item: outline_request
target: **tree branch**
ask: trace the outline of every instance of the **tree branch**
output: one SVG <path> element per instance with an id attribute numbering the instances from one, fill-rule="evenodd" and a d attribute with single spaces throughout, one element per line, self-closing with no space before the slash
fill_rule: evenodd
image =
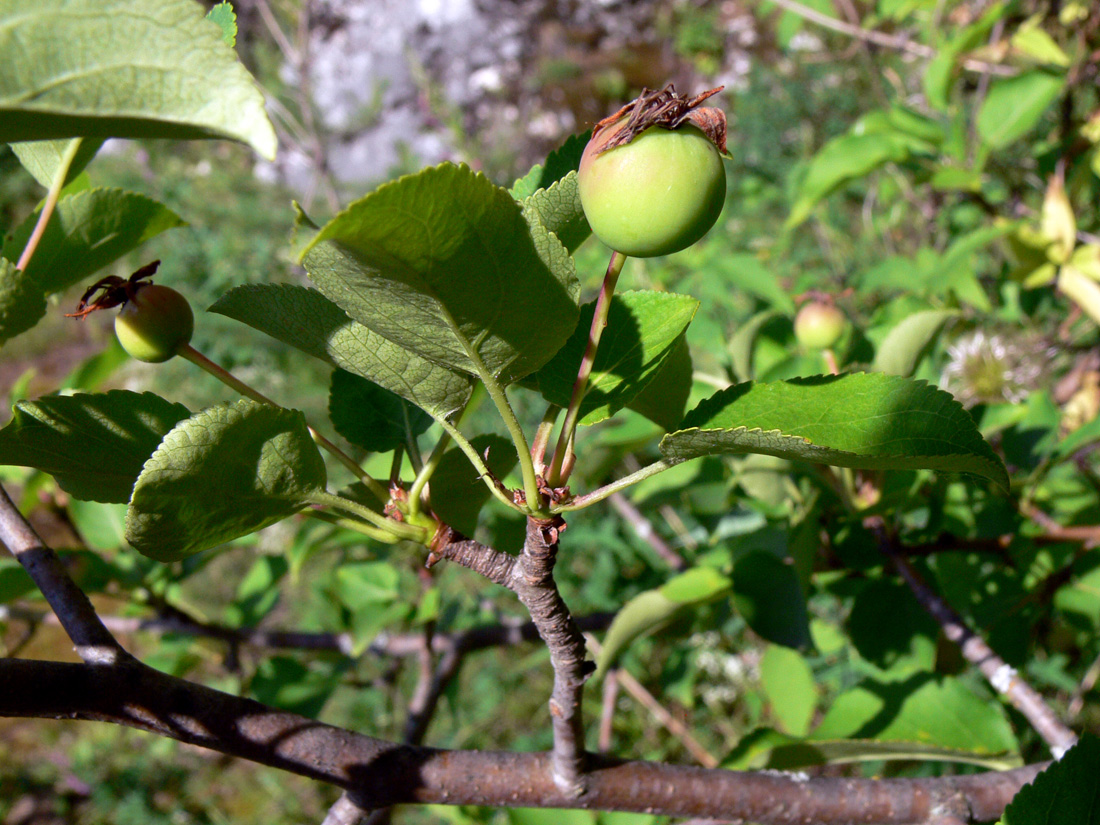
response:
<path id="1" fill-rule="evenodd" d="M 1001 773 L 935 778 L 897 779 L 809 778 L 775 772 L 738 772 L 591 757 L 584 795 L 577 797 L 552 781 L 548 754 L 454 751 L 398 745 L 327 725 L 172 677 L 136 663 L 115 667 L 0 659 L 0 716 L 98 720 L 137 728 L 319 780 L 352 791 L 359 807 L 377 808 L 402 803 L 426 803 L 577 808 L 647 812 L 659 815 L 749 820 L 767 825 L 802 823 L 930 823 L 935 812 L 962 799 L 973 820 L 995 820 L 1022 785 L 1031 781 L 1044 766 L 1034 765 Z"/>
<path id="2" fill-rule="evenodd" d="M 774 0 L 776 5 L 813 23 L 853 38 L 882 47 L 904 52 L 923 58 L 931 58 L 936 56 L 937 50 L 931 46 L 914 42 L 906 37 L 893 35 L 873 29 L 868 29 L 833 18 L 795 0 Z M 1015 76 L 1018 72 L 1013 67 L 971 59 L 964 59 L 960 64 L 968 70 L 1003 77 Z"/>
<path id="3" fill-rule="evenodd" d="M 514 592 L 527 609 L 540 636 L 548 647 L 554 672 L 554 684 L 549 704 L 554 741 L 552 764 L 554 781 L 563 789 L 576 796 L 582 795 L 584 788 L 582 777 L 585 761 L 583 724 L 581 706 L 584 682 L 592 671 L 590 663 L 586 663 L 584 638 L 561 597 L 553 577 L 560 530 L 564 529 L 564 521 L 556 516 L 549 519 L 528 518 L 525 544 L 519 556 L 514 557 L 467 539 L 446 526 L 433 544 L 429 564 L 445 558 L 469 568 Z"/>
<path id="4" fill-rule="evenodd" d="M 90 664 L 106 665 L 129 659 L 129 655 L 101 622 L 88 598 L 73 581 L 57 554 L 45 544 L 18 510 L 5 490 L 0 485 L 0 540 L 22 565 L 44 596 L 67 634 L 74 644 L 81 659 Z"/>
<path id="5" fill-rule="evenodd" d="M 996 691 L 1004 696 L 1020 711 L 1048 745 L 1055 758 L 1060 759 L 1077 741 L 1076 735 L 1060 721 L 1039 693 L 1020 677 L 1018 673 L 991 649 L 988 644 L 967 625 L 965 619 L 957 613 L 933 590 L 903 554 L 888 534 L 885 526 L 880 521 L 871 525 L 877 536 L 881 548 L 925 610 L 937 621 L 947 638 L 958 646 L 966 659 L 979 669 Z"/>

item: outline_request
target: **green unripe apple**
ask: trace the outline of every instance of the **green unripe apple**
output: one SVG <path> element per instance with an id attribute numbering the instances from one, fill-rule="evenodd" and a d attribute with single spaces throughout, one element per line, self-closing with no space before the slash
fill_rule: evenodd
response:
<path id="1" fill-rule="evenodd" d="M 140 284 L 115 318 L 115 331 L 121 345 L 132 357 L 143 362 L 158 363 L 169 360 L 190 342 L 194 327 L 194 318 L 192 310 L 186 298 L 172 288 L 155 284 Z"/>
<path id="2" fill-rule="evenodd" d="M 688 124 L 672 130 L 657 126 L 650 127 L 628 143 L 603 152 L 599 151 L 628 123 L 626 117 L 595 133 L 584 150 L 578 172 L 579 193 L 583 209 L 593 233 L 610 248 L 628 256 L 649 257 L 674 253 L 695 243 L 714 225 L 723 207 L 726 189 L 725 169 L 718 148 L 698 127 Z"/>
<path id="3" fill-rule="evenodd" d="M 831 348 L 838 342 L 845 331 L 848 323 L 846 317 L 834 304 L 814 301 L 803 306 L 799 311 L 794 321 L 794 331 L 796 339 L 802 347 L 808 350 L 823 350 Z"/>

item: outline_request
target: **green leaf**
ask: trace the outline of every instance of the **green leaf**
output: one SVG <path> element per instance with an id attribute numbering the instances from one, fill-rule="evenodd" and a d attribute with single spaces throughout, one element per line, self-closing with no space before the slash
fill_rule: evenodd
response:
<path id="1" fill-rule="evenodd" d="M 71 141 L 70 139 L 33 141 L 10 144 L 10 147 L 22 165 L 35 179 L 42 186 L 49 189 Z M 65 186 L 73 181 L 95 156 L 104 141 L 93 139 L 84 139 L 69 167 L 65 182 Z"/>
<path id="2" fill-rule="evenodd" d="M 236 18 L 232 5 L 228 2 L 220 2 L 209 10 L 206 16 L 207 20 L 216 24 L 220 29 L 224 42 L 231 47 L 235 47 L 238 30 Z"/>
<path id="3" fill-rule="evenodd" d="M 787 647 L 770 644 L 759 664 L 763 692 L 771 707 L 772 714 L 777 718 L 785 731 L 795 736 L 804 736 L 808 731 L 817 702 L 817 692 L 811 669 L 800 653 Z"/>
<path id="4" fill-rule="evenodd" d="M 592 233 L 581 205 L 576 171 L 571 171 L 565 177 L 546 188 L 537 190 L 522 202 L 525 212 L 534 213 L 545 228 L 555 234 L 571 255 Z"/>
<path id="5" fill-rule="evenodd" d="M 70 502 L 66 511 L 85 545 L 92 550 L 101 552 L 112 551 L 123 546 L 125 534 L 125 520 L 126 506 L 123 502 L 105 503 L 86 501 L 74 498 Z"/>
<path id="6" fill-rule="evenodd" d="M 775 310 L 765 310 L 756 314 L 747 321 L 740 325 L 727 344 L 727 349 L 730 355 L 732 368 L 735 376 L 743 381 L 751 380 L 755 377 L 755 373 L 753 361 L 756 350 L 757 339 L 763 329 L 776 318 L 781 318 L 782 314 Z"/>
<path id="7" fill-rule="evenodd" d="M 907 317 L 890 330 L 876 350 L 872 370 L 893 375 L 907 377 L 912 375 L 921 357 L 937 336 L 947 321 L 959 315 L 956 310 L 928 310 L 915 313 Z"/>
<path id="8" fill-rule="evenodd" d="M 923 80 L 925 96 L 932 107 L 940 111 L 945 111 L 948 106 L 951 84 L 954 78 L 957 61 L 962 54 L 977 47 L 986 39 L 991 28 L 1005 15 L 1005 3 L 998 2 L 991 4 L 978 20 L 963 28 L 944 45 L 928 65 Z"/>
<path id="9" fill-rule="evenodd" d="M 956 679 L 920 674 L 903 682 L 879 683 L 867 681 L 839 695 L 813 734 L 813 738 L 825 740 L 852 738 L 923 744 L 988 755 L 1015 753 L 1018 747 L 1002 706 L 977 695 Z"/>
<path id="10" fill-rule="evenodd" d="M 681 421 L 693 384 L 693 366 L 689 348 L 685 338 L 681 337 L 673 346 L 654 376 L 638 395 L 628 402 L 627 407 L 641 414 L 667 431 L 675 430 Z"/>
<path id="11" fill-rule="evenodd" d="M 824 145 L 812 159 L 804 176 L 799 183 L 791 213 L 786 222 L 786 228 L 796 227 L 808 218 L 813 209 L 821 200 L 850 181 L 863 176 L 888 162 L 900 162 L 908 156 L 908 151 L 904 144 L 888 134 L 874 133 L 870 134 L 846 134 L 832 140 Z"/>
<path id="12" fill-rule="evenodd" d="M 671 354 L 697 310 L 699 302 L 687 296 L 661 292 L 636 291 L 617 294 L 613 297 L 586 393 L 580 407 L 580 424 L 590 425 L 610 417 L 636 397 L 655 376 L 667 357 Z M 568 406 L 579 367 L 587 343 L 595 306 L 593 302 L 584 306 L 573 334 L 559 352 L 537 374 L 539 389 L 548 401 L 564 408 Z"/>
<path id="13" fill-rule="evenodd" d="M 789 291 L 780 282 L 774 272 L 763 265 L 755 255 L 744 253 L 722 255 L 716 262 L 714 269 L 730 287 L 738 289 L 761 299 L 774 308 L 786 314 L 794 315 L 795 307 Z"/>
<path id="14" fill-rule="evenodd" d="M 476 530 L 479 514 L 491 494 L 466 455 L 458 447 L 452 447 L 445 452 L 430 482 L 432 510 L 439 519 L 464 535 L 472 536 Z M 516 450 L 510 439 L 494 434 L 476 436 L 470 441 L 478 453 L 484 455 L 488 452 L 487 467 L 499 479 L 503 479 L 514 467 L 518 460 Z"/>
<path id="15" fill-rule="evenodd" d="M 403 598 L 400 585 L 400 572 L 390 562 L 378 561 L 368 561 L 342 565 L 336 572 L 336 592 L 341 602 L 353 613 L 387 604 Z"/>
<path id="16" fill-rule="evenodd" d="M 755 550 L 737 559 L 733 573 L 733 601 L 736 608 L 756 634 L 767 640 L 786 647 L 804 650 L 812 646 L 804 594 L 795 567 L 766 550 Z"/>
<path id="17" fill-rule="evenodd" d="M 544 164 L 537 164 L 522 178 L 518 179 L 509 191 L 513 198 L 518 201 L 524 201 L 540 189 L 547 189 L 570 173 L 578 170 L 581 157 L 591 135 L 591 130 L 584 133 L 570 136 L 560 147 L 551 152 Z"/>
<path id="18" fill-rule="evenodd" d="M 472 381 L 468 376 L 435 364 L 405 350 L 348 317 L 343 310 L 315 290 L 289 285 L 246 285 L 232 290 L 217 300 L 208 310 L 235 319 L 325 362 L 371 381 L 420 407 L 436 418 L 446 418 L 466 404 L 472 391 Z M 333 244 L 325 244 L 314 248 L 308 257 L 314 266 L 338 265 L 342 255 Z"/>
<path id="19" fill-rule="evenodd" d="M 444 164 L 384 185 L 339 214 L 319 232 L 302 259 L 316 286 L 355 320 L 402 347 L 449 368 L 479 375 L 486 372 L 506 384 L 540 368 L 560 349 L 577 324 L 579 286 L 566 248 L 532 216 L 529 220 L 508 193 L 466 167 Z M 312 254 L 324 241 L 332 242 L 343 255 L 320 260 Z"/>
<path id="20" fill-rule="evenodd" d="M 34 401 L 20 401 L 15 405 L 13 418 L 0 432 L 0 464 L 33 467 L 54 476 L 61 488 L 77 498 L 109 503 L 127 502 L 142 467 L 164 437 L 177 423 L 191 415 L 185 406 L 172 403 L 153 394 L 114 390 L 104 394 L 77 394 L 70 396 L 47 396 Z"/>
<path id="21" fill-rule="evenodd" d="M 1047 108 L 1058 99 L 1065 85 L 1065 77 L 1040 70 L 1033 70 L 1013 77 L 996 80 L 991 84 L 989 92 L 978 113 L 976 125 L 979 134 L 983 141 L 993 149 L 1000 149 L 1021 138 L 1037 125 Z"/>
<path id="22" fill-rule="evenodd" d="M 31 328 L 46 314 L 46 298 L 40 285 L 21 271 L 16 269 L 15 264 L 4 256 L 0 261 L 0 345 Z"/>
<path id="23" fill-rule="evenodd" d="M 334 427 L 346 440 L 371 452 L 387 452 L 407 443 L 407 434 L 414 438 L 427 430 L 432 422 L 431 417 L 396 394 L 366 379 L 338 368 L 332 375 L 329 400 L 329 413 Z"/>
<path id="24" fill-rule="evenodd" d="M 19 562 L 10 557 L 0 558 L 0 605 L 7 604 L 37 590 L 37 586 Z"/>
<path id="25" fill-rule="evenodd" d="M 126 254 L 153 237 L 169 229 L 187 225 L 176 213 L 161 204 L 142 195 L 118 189 L 97 188 L 82 191 L 61 199 L 25 272 L 26 277 L 35 280 L 46 295 L 65 290 Z M 3 256 L 12 260 L 17 259 L 34 229 L 39 216 L 37 211 L 25 220 L 3 246 Z"/>
<path id="26" fill-rule="evenodd" d="M 1087 733 L 1063 757 L 1038 775 L 1034 781 L 1022 788 L 1005 810 L 999 825 L 1059 825 L 1064 822 L 1079 825 L 1097 825 L 1100 821 L 1100 784 L 1095 780 L 1100 773 L 1100 738 Z"/>
<path id="27" fill-rule="evenodd" d="M 126 523 L 126 538 L 140 553 L 160 561 L 174 561 L 260 529 L 300 511 L 325 484 L 325 466 L 301 413 L 241 399 L 233 405 L 221 405 L 198 412 L 172 429 L 147 461 L 135 485 Z"/>
<path id="28" fill-rule="evenodd" d="M 84 136 L 138 138 L 224 138 L 248 143 L 263 157 L 274 159 L 277 137 L 265 113 L 263 96 L 222 36 L 221 30 L 204 20 L 201 5 L 187 0 L 43 0 L 30 4 L 9 1 L 0 6 L 0 97 L 0 143 Z"/>
<path id="29" fill-rule="evenodd" d="M 690 569 L 674 577 L 659 588 L 641 593 L 630 600 L 615 616 L 603 640 L 603 647 L 597 659 L 597 671 L 602 675 L 613 665 L 623 651 L 638 637 L 655 631 L 664 626 L 682 610 L 709 602 L 730 591 L 732 581 L 713 568 L 702 566 Z"/>
<path id="30" fill-rule="evenodd" d="M 1056 42 L 1047 31 L 1041 27 L 1042 14 L 1027 19 L 1012 36 L 1010 41 L 1013 47 L 1028 57 L 1038 62 L 1064 68 L 1068 67 L 1071 61 L 1068 55 Z"/>
<path id="31" fill-rule="evenodd" d="M 1012 755 L 992 755 L 914 742 L 882 742 L 871 740 L 826 740 L 814 738 L 804 739 L 769 729 L 757 729 L 742 738 L 735 749 L 722 763 L 723 768 L 735 770 L 796 770 L 808 767 L 888 760 L 945 762 L 976 765 L 991 770 L 1006 770 L 1021 765 L 1019 757 Z"/>
<path id="32" fill-rule="evenodd" d="M 687 414 L 679 431 L 665 435 L 659 447 L 666 459 L 679 462 L 706 455 L 755 453 L 862 469 L 927 469 L 949 472 L 963 472 L 985 477 L 1007 490 L 1008 476 L 1003 464 L 981 437 L 969 414 L 951 395 L 921 382 L 895 376 L 862 374 L 822 376 L 763 384 L 742 383 L 717 393 Z"/>
<path id="33" fill-rule="evenodd" d="M 249 684 L 249 692 L 259 702 L 310 718 L 319 716 L 327 700 L 340 687 L 342 672 L 349 666 L 348 662 L 309 667 L 295 659 L 285 656 L 274 656 L 262 660 Z"/>

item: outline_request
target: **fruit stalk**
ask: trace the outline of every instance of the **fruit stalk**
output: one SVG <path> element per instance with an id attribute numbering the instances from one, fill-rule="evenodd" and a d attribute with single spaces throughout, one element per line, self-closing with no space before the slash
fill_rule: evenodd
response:
<path id="1" fill-rule="evenodd" d="M 601 336 L 606 325 L 612 299 L 617 281 L 628 256 L 616 251 L 611 256 L 596 304 L 588 338 L 562 426 L 547 476 L 549 486 L 554 487 L 564 485 L 571 472 L 574 460 L 573 448 L 580 407 L 586 391 Z"/>

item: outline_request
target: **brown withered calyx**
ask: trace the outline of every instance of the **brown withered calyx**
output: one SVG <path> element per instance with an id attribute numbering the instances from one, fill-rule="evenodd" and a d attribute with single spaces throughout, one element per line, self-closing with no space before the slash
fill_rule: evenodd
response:
<path id="1" fill-rule="evenodd" d="M 712 107 L 698 107 L 702 102 L 721 91 L 724 85 L 691 97 L 678 94 L 671 83 L 659 91 L 644 89 L 637 98 L 613 114 L 597 123 L 594 130 L 594 135 L 625 117 L 629 118 L 627 124 L 615 134 L 599 149 L 599 153 L 627 144 L 647 129 L 654 126 L 670 129 L 675 129 L 687 122 L 699 128 L 714 144 L 722 154 L 726 154 L 727 122 L 725 114 L 722 110 Z"/>

